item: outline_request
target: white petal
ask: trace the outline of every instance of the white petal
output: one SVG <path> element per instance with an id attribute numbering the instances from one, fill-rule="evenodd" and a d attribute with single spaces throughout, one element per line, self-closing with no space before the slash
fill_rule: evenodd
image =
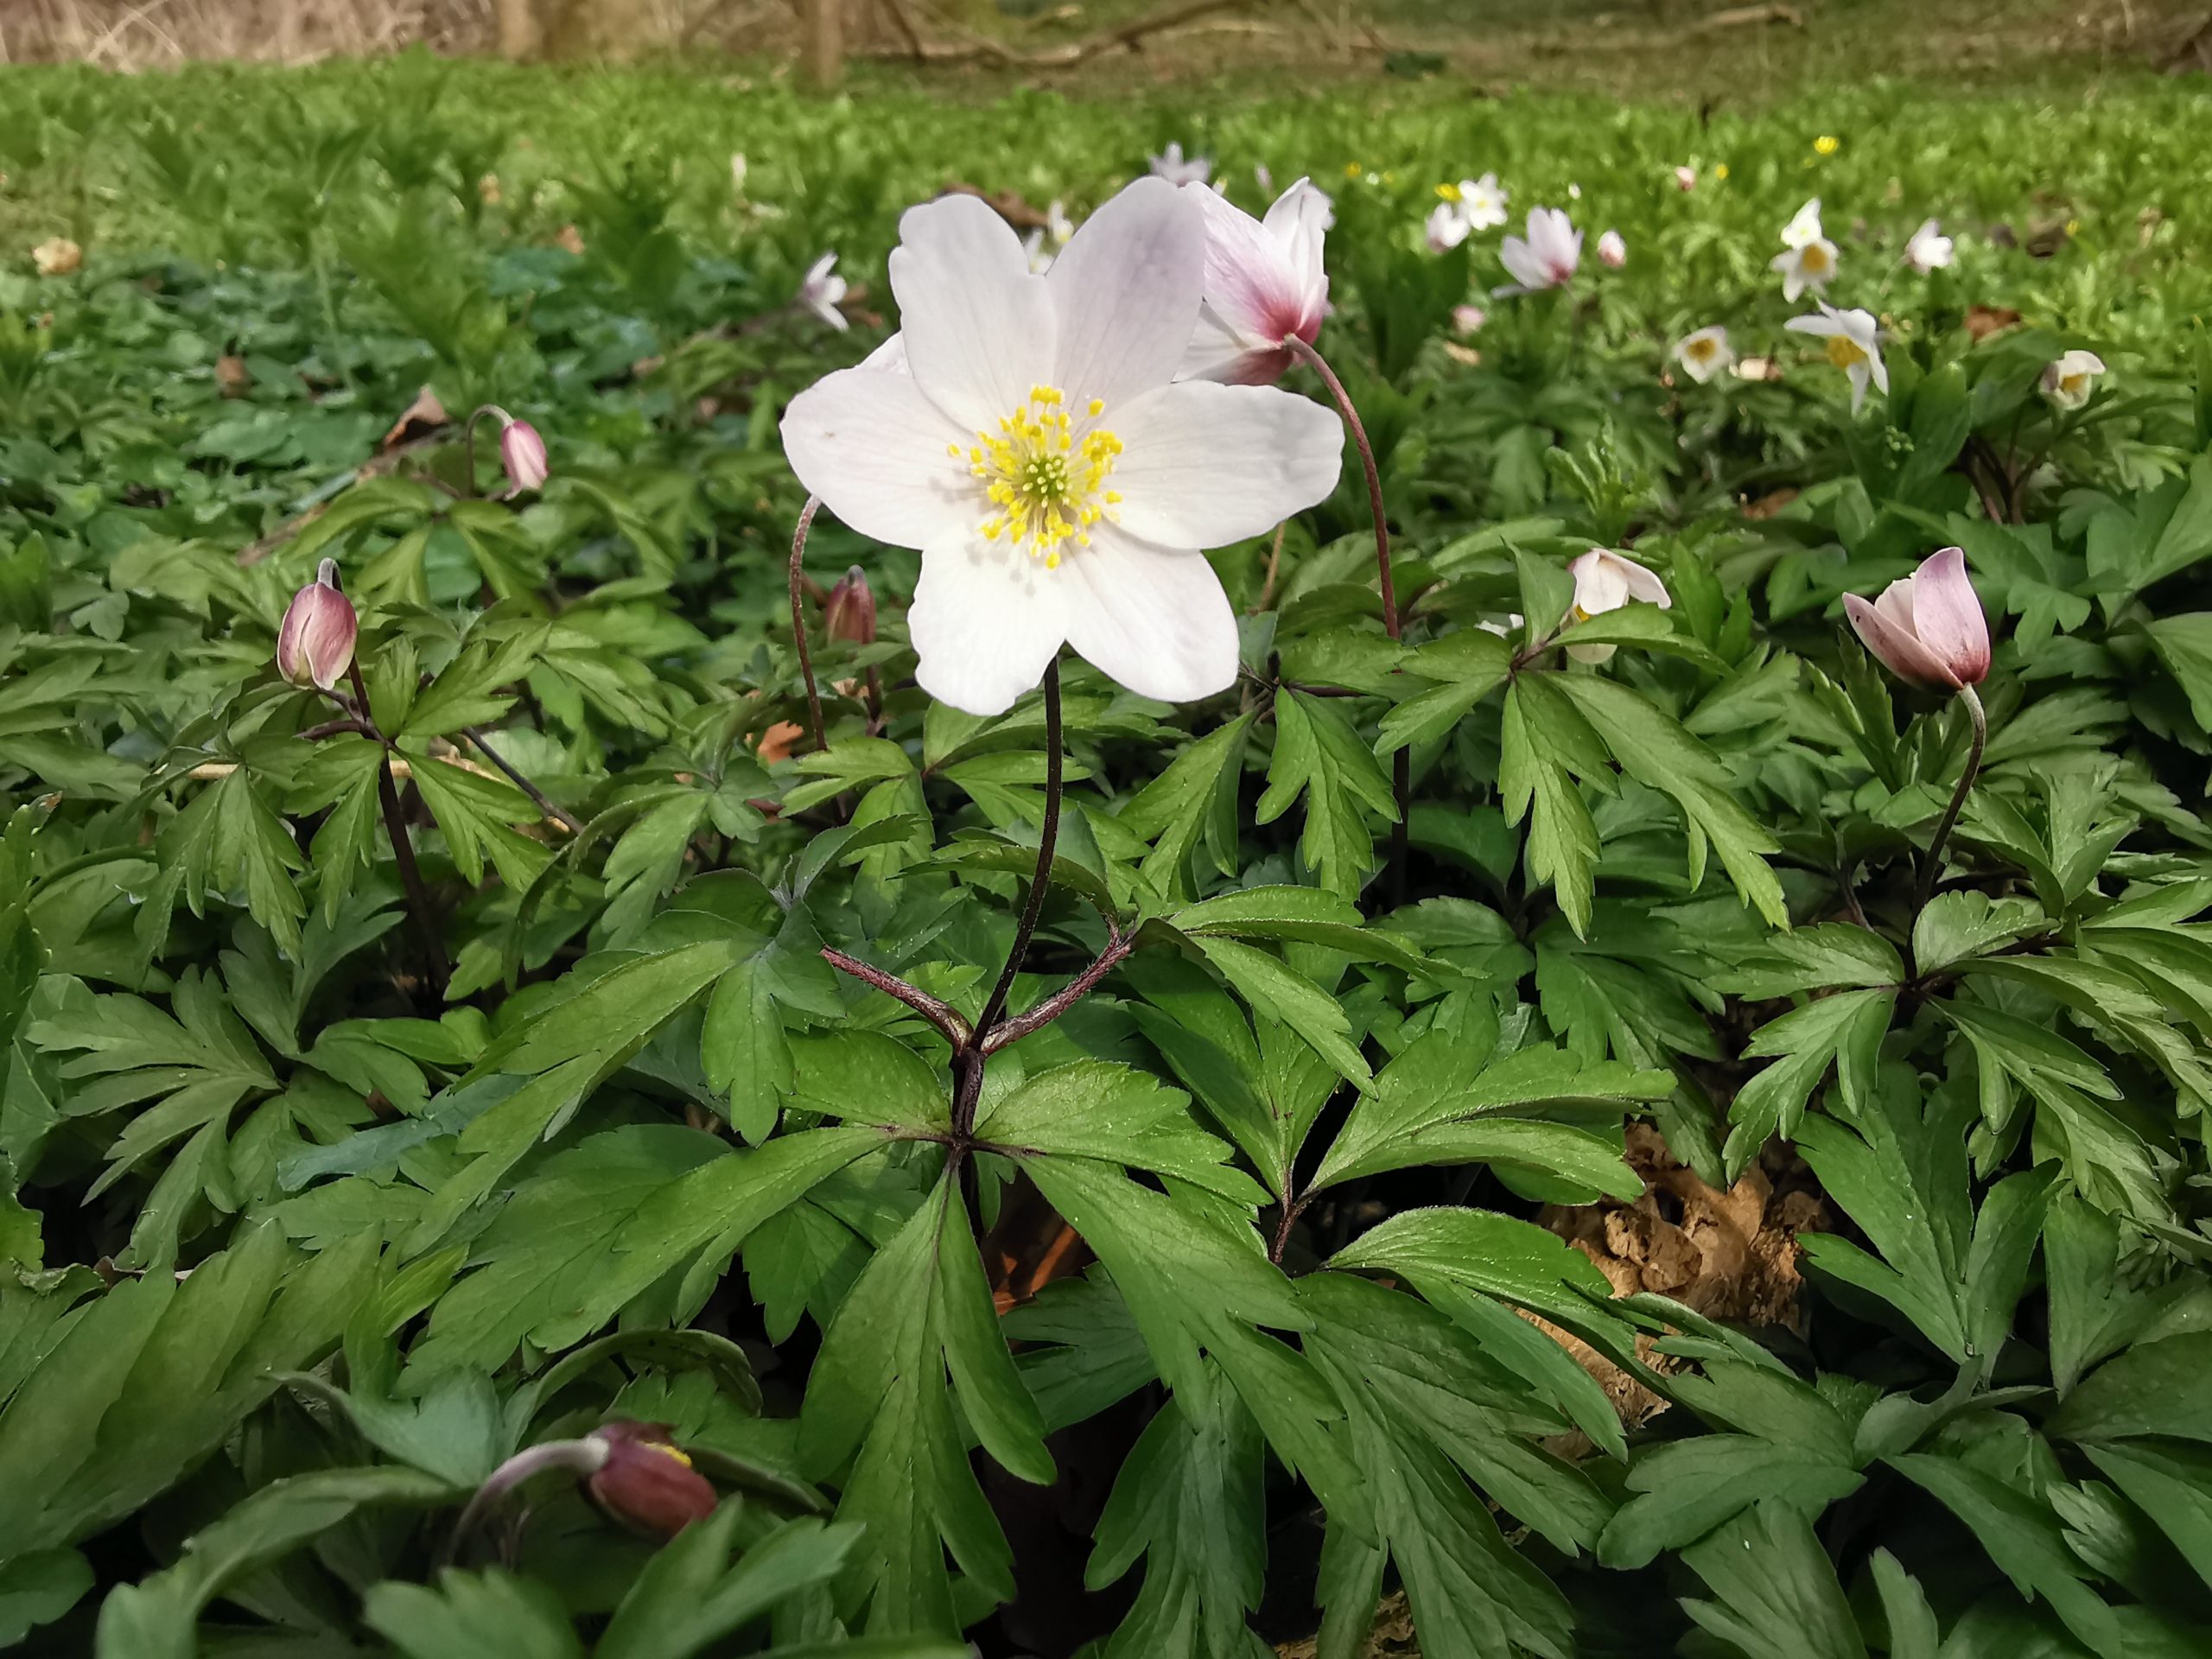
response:
<path id="1" fill-rule="evenodd" d="M 1204 308 L 1175 373 L 1177 380 L 1211 380 L 1230 385 L 1274 385 L 1289 366 L 1288 354 L 1280 346 L 1255 348 L 1212 314 L 1211 308 Z"/>
<path id="2" fill-rule="evenodd" d="M 1278 389 L 1187 381 L 1160 388 L 1108 416 L 1124 448 L 1110 482 L 1122 495 L 1120 524 L 1132 537 L 1167 547 L 1213 547 L 1268 531 L 1283 520 L 1325 498 L 1334 489 L 1341 467 L 1343 434 L 1337 414 L 1317 402 Z"/>
<path id="3" fill-rule="evenodd" d="M 1046 277 L 1058 320 L 1057 367 L 1051 379 L 1076 404 L 1103 397 L 1109 405 L 1170 380 L 1192 334 L 1203 288 L 1207 228 L 1198 205 L 1161 179 L 1138 179 L 1103 206 L 1074 235 Z"/>
<path id="4" fill-rule="evenodd" d="M 964 435 L 988 429 L 1026 403 L 1030 387 L 1047 378 L 1053 359 L 1052 306 L 1043 279 L 1030 273 L 1018 236 L 994 210 L 974 196 L 950 196 L 909 210 L 900 220 L 901 245 L 889 257 L 890 283 L 899 302 L 909 369 L 925 393 L 963 428 Z"/>
<path id="5" fill-rule="evenodd" d="M 1328 283 L 1325 265 L 1325 236 L 1334 219 L 1329 196 L 1302 177 L 1281 194 L 1269 209 L 1263 221 L 1265 227 L 1287 250 L 1290 268 L 1299 285 L 1301 299 L 1307 311 L 1317 317 L 1326 302 Z"/>
<path id="6" fill-rule="evenodd" d="M 1112 679 L 1141 695 L 1168 702 L 1196 701 L 1228 689 L 1236 678 L 1238 639 L 1235 616 L 1218 578 L 1202 554 L 1148 545 L 1109 525 L 1095 533 L 1092 544 L 1068 555 L 1056 575 L 1069 578 L 1068 644 Z"/>
<path id="7" fill-rule="evenodd" d="M 894 545 L 919 548 L 947 536 L 969 533 L 986 517 L 985 504 L 962 448 L 957 458 L 946 451 L 965 435 L 906 375 L 861 366 L 830 373 L 791 401 L 780 425 L 787 461 L 801 482 L 841 520 L 861 533 Z"/>
<path id="8" fill-rule="evenodd" d="M 1027 554 L 1002 543 L 989 543 L 972 534 L 926 547 L 907 626 L 918 658 L 917 681 L 932 696 L 970 715 L 994 715 L 1003 712 L 1041 680 L 1046 665 L 1064 640 L 1069 583 Z"/>

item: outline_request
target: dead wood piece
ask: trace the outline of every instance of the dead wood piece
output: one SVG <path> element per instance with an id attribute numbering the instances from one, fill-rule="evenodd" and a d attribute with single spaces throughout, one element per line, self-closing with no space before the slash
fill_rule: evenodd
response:
<path id="1" fill-rule="evenodd" d="M 1700 20 L 1695 27 L 1702 33 L 1742 27 L 1781 24 L 1801 29 L 1805 26 L 1802 14 L 1791 6 L 1770 0 L 1769 3 L 1739 6 L 1709 14 Z"/>

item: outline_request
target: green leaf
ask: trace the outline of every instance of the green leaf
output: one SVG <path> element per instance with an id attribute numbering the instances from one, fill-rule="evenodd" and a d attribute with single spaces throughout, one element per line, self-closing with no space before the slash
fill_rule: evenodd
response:
<path id="1" fill-rule="evenodd" d="M 1751 1659 L 1865 1659 L 1866 1650 L 1834 1567 L 1814 1532 L 1808 1516 L 1784 1500 L 1766 1499 L 1714 1533 L 1708 1540 L 1684 1551 L 1683 1558 L 1719 1599 L 1715 1603 L 1685 1598 L 1682 1605 L 1697 1624 Z"/>
<path id="2" fill-rule="evenodd" d="M 2212 1332 L 2189 1332 L 2132 1345 L 2083 1378 L 2044 1426 L 2051 1436 L 2082 1442 L 2101 1442 L 2135 1436 L 2159 1435 L 2212 1443 Z"/>
<path id="3" fill-rule="evenodd" d="M 1116 821 L 1136 837 L 1155 843 L 1140 867 L 1143 877 L 1161 893 L 1189 894 L 1188 871 L 1201 847 L 1221 875 L 1234 875 L 1237 867 L 1237 782 L 1243 748 L 1255 717 L 1247 714 L 1230 721 L 1185 750 L 1123 806 Z"/>
<path id="4" fill-rule="evenodd" d="M 1393 823 L 1399 815 L 1389 779 L 1344 713 L 1332 701 L 1285 690 L 1275 698 L 1276 743 L 1268 767 L 1268 785 L 1254 810 L 1255 822 L 1265 825 L 1281 817 L 1303 793 L 1306 814 L 1299 848 L 1303 862 L 1325 889 L 1348 900 L 1357 896 L 1375 866 L 1374 840 L 1366 815 Z"/>
<path id="5" fill-rule="evenodd" d="M 1188 1097 L 1140 1071 L 1103 1062 L 1082 1062 L 1051 1069 L 1031 1077 L 987 1105 L 976 1127 L 977 1136 L 1021 1154 L 1086 1158 L 1173 1177 L 1241 1205 L 1257 1206 L 1266 1196 L 1248 1175 L 1226 1165 L 1230 1147 L 1199 1129 L 1187 1111 Z"/>
<path id="6" fill-rule="evenodd" d="M 1853 1110 L 1867 1094 L 1882 1039 L 1887 1033 L 1896 1005 L 1895 988 L 1843 991 L 1810 1002 L 1762 1027 L 1745 1046 L 1745 1058 L 1780 1057 L 1739 1089 L 1728 1111 L 1732 1128 L 1724 1151 L 1731 1178 L 1746 1168 L 1772 1135 L 1796 1136 L 1808 1099 L 1833 1061 L 1846 1108 Z"/>
<path id="7" fill-rule="evenodd" d="M 1824 989 L 1880 988 L 1903 985 L 1908 976 L 1896 948 L 1883 938 L 1863 928 L 1840 923 L 1827 923 L 1763 938 L 1713 976 L 1713 988 L 1758 1001 Z"/>
<path id="8" fill-rule="evenodd" d="M 1580 938 L 1587 935 L 1600 842 L 1594 821 L 1573 779 L 1609 777 L 1601 747 L 1586 721 L 1549 686 L 1549 676 L 1524 676 L 1509 686 L 1503 705 L 1498 783 L 1509 827 L 1529 820 L 1524 861 L 1530 882 L 1551 884 L 1562 912 Z"/>
<path id="9" fill-rule="evenodd" d="M 582 1659 L 584 1652 L 553 1589 L 541 1580 L 523 1578 L 495 1567 L 474 1572 L 448 1567 L 439 1573 L 435 1586 L 389 1580 L 372 1586 L 364 1599 L 364 1620 L 407 1659 L 480 1659 L 493 1653 L 504 1659 Z"/>
<path id="10" fill-rule="evenodd" d="M 1337 999 L 1274 957 L 1255 947 L 1221 937 L 1198 939 L 1200 950 L 1256 1013 L 1290 1029 L 1354 1086 L 1365 1090 L 1371 1082 L 1371 1070 L 1351 1039 L 1351 1019 Z"/>
<path id="11" fill-rule="evenodd" d="M 1848 1496 L 1865 1483 L 1859 1471 L 1817 1446 L 1798 1446 L 1751 1435 L 1707 1433 L 1656 1446 L 1637 1459 L 1628 1478 L 1629 1489 L 1637 1495 L 1611 1520 L 1599 1545 L 1599 1560 L 1610 1567 L 1632 1569 L 1647 1566 L 1665 1551 L 1681 1550 L 1733 1520 L 1755 1503 L 1813 1515 Z"/>
<path id="12" fill-rule="evenodd" d="M 793 1092 L 798 1080 L 794 1058 L 772 991 L 772 978 L 755 957 L 738 963 L 721 977 L 708 1001 L 702 1029 L 702 1065 L 709 1085 L 728 1096 L 729 1122 L 749 1144 L 759 1145 L 772 1131 L 785 1098 Z"/>
<path id="13" fill-rule="evenodd" d="M 64 1616 L 93 1587 L 94 1577 L 91 1564 L 75 1549 L 56 1548 L 22 1554 L 0 1565 L 0 1648 L 20 1643 L 31 1630 Z"/>
<path id="14" fill-rule="evenodd" d="M 1916 919 L 1913 932 L 1914 957 L 1919 973 L 1926 976 L 2007 945 L 2048 925 L 2040 907 L 2029 899 L 2017 898 L 1994 899 L 1975 890 L 1939 893 L 1932 898 Z"/>
<path id="15" fill-rule="evenodd" d="M 817 1109 L 851 1121 L 931 1130 L 950 1130 L 950 1087 L 935 1068 L 912 1048 L 884 1033 L 858 1028 L 828 1033 L 810 1033 L 791 1042 L 797 1073 L 796 1095 Z"/>
<path id="16" fill-rule="evenodd" d="M 1193 938 L 1218 937 L 1292 941 L 1320 945 L 1363 960 L 1383 962 L 1418 975 L 1427 966 L 1424 957 L 1389 935 L 1365 926 L 1357 907 L 1345 899 L 1319 889 L 1289 886 L 1268 886 L 1239 889 L 1176 910 L 1161 918 L 1181 932 Z"/>
<path id="17" fill-rule="evenodd" d="M 833 1580 L 858 1542 L 858 1530 L 806 1518 L 786 1522 L 745 1548 L 734 1563 L 730 1558 L 735 1529 L 744 1512 L 740 1500 L 722 1503 L 712 1516 L 688 1527 L 654 1556 L 630 1587 L 593 1649 L 594 1659 L 689 1659 L 803 1591 Z"/>

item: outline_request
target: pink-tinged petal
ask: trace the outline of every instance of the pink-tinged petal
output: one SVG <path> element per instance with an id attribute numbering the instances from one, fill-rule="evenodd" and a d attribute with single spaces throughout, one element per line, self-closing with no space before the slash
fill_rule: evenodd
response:
<path id="1" fill-rule="evenodd" d="M 1206 221 L 1196 200 L 1159 178 L 1136 180 L 1099 208 L 1076 232 L 1046 277 L 1058 320 L 1058 366 L 1052 380 L 1075 404 L 1102 398 L 1111 407 L 1137 392 L 1166 383 L 1175 372 L 1198 319 L 1206 257 Z"/>
<path id="2" fill-rule="evenodd" d="M 1894 673 L 1909 682 L 1925 684 L 1943 683 L 1942 672 L 1910 633 L 1901 630 L 1872 603 L 1856 594 L 1845 594 L 1842 601 L 1848 619 L 1867 649 Z"/>
<path id="3" fill-rule="evenodd" d="M 991 429 L 1025 403 L 1031 387 L 1046 378 L 1054 356 L 1053 311 L 1043 279 L 1031 274 L 1018 236 L 995 211 L 976 197 L 950 196 L 909 210 L 900 220 L 901 245 L 889 257 L 890 283 L 899 306 L 909 370 L 925 394 L 961 427 L 963 437 Z"/>
<path id="4" fill-rule="evenodd" d="M 1532 291 L 1552 286 L 1546 264 L 1529 244 L 1516 237 L 1509 235 L 1502 238 L 1499 252 L 1500 259 L 1508 274 L 1514 277 L 1523 291 Z"/>
<path id="5" fill-rule="evenodd" d="M 1176 380 L 1207 380 L 1237 385 L 1271 385 L 1278 382 L 1295 360 L 1288 350 L 1281 346 L 1255 347 L 1211 315 L 1211 309 L 1204 308 L 1176 372 Z"/>
<path id="6" fill-rule="evenodd" d="M 1918 642 L 1949 684 L 1978 684 L 1989 672 L 1991 649 L 1986 614 L 1969 579 L 1962 549 L 1950 546 L 1926 559 L 1912 577 L 1912 607 Z"/>
<path id="7" fill-rule="evenodd" d="M 1297 283 L 1301 308 L 1301 323 L 1298 332 L 1311 343 L 1327 309 L 1328 280 L 1325 265 L 1325 236 L 1333 221 L 1333 210 L 1327 195 L 1303 177 L 1293 184 L 1270 207 L 1263 221 L 1266 230 L 1287 249 L 1290 270 Z"/>
<path id="8" fill-rule="evenodd" d="M 1161 546 L 1211 548 L 1268 532 L 1286 518 L 1329 496 L 1341 468 L 1343 431 L 1335 412 L 1309 399 L 1273 388 L 1185 381 L 1159 388 L 1106 416 L 1125 447 L 1109 483 L 1122 494 L 1118 522 L 1131 537 Z"/>
<path id="9" fill-rule="evenodd" d="M 1070 591 L 1065 566 L 1052 571 L 1026 552 L 974 536 L 927 546 L 908 620 L 909 634 L 918 658 L 917 681 L 931 696 L 972 715 L 1001 715 L 1040 681 L 1046 664 L 1065 640 Z"/>
<path id="10" fill-rule="evenodd" d="M 972 532 L 988 514 L 981 485 L 970 475 L 965 433 L 906 376 L 861 366 L 830 373 L 791 401 L 780 425 L 786 458 L 795 474 L 840 520 L 862 534 L 893 545 L 918 548 Z"/>
<path id="11" fill-rule="evenodd" d="M 1166 702 L 1192 702 L 1227 690 L 1236 677 L 1238 638 L 1235 615 L 1217 575 L 1202 554 L 1147 545 L 1110 524 L 1095 535 L 1092 544 L 1067 556 L 1057 575 L 1071 579 L 1067 617 L 1067 641 L 1075 651 L 1115 681 L 1140 695 Z"/>
<path id="12" fill-rule="evenodd" d="M 1200 208 L 1206 226 L 1204 287 L 1206 307 L 1218 322 L 1251 345 L 1275 345 L 1297 328 L 1302 307 L 1300 291 L 1284 247 L 1260 222 L 1203 186 L 1185 187 L 1185 194 Z"/>

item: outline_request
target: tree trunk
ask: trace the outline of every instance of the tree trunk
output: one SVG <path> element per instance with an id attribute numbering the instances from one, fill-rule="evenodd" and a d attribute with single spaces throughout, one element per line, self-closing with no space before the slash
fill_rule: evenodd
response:
<path id="1" fill-rule="evenodd" d="M 495 0 L 495 16 L 499 49 L 502 56 L 511 60 L 524 60 L 535 54 L 540 44 L 539 25 L 531 0 Z"/>
<path id="2" fill-rule="evenodd" d="M 844 0 L 804 0 L 804 64 L 806 78 L 815 87 L 824 89 L 835 87 L 842 79 L 844 56 L 843 24 Z"/>
<path id="3" fill-rule="evenodd" d="M 659 42 L 659 21 L 652 0 L 555 0 L 543 39 L 548 54 L 556 58 L 626 58 L 637 55 Z"/>

